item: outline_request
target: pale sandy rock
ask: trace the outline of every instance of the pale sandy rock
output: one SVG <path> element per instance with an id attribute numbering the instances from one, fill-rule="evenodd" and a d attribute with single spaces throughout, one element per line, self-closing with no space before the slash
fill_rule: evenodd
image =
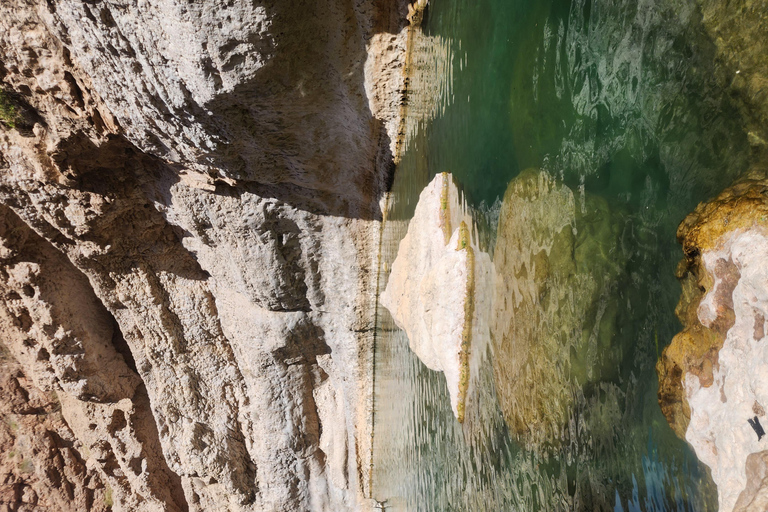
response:
<path id="1" fill-rule="evenodd" d="M 739 496 L 733 509 L 745 512 L 762 512 L 768 509 L 768 450 L 756 453 L 752 453 L 747 457 L 746 466 L 747 483 L 746 487 Z"/>
<path id="2" fill-rule="evenodd" d="M 140 381 L 137 375 L 128 368 L 113 346 L 113 339 L 120 336 L 112 318 L 94 295 L 86 279 L 59 253 L 41 239 L 8 210 L 3 206 L 0 221 L 0 237 L 7 252 L 3 261 L 5 278 L 2 283 L 5 297 L 3 315 L 9 324 L 15 324 L 21 333 L 18 339 L 6 332 L 6 345 L 14 351 L 41 388 L 49 390 L 59 386 L 67 393 L 86 401 L 109 402 L 132 396 Z"/>
<path id="3" fill-rule="evenodd" d="M 53 2 L 37 11 L 48 28 L 67 44 L 73 62 L 89 77 L 108 109 L 118 118 L 122 133 L 141 150 L 189 167 L 189 171 L 219 179 L 293 184 L 337 194 L 345 186 L 365 198 L 366 180 L 360 169 L 367 167 L 376 148 L 367 125 L 371 119 L 363 86 L 364 35 L 374 25 L 374 6 L 367 2 L 355 8 L 350 4 L 307 2 L 291 5 L 279 1 L 256 5 L 249 1 L 221 2 L 213 0 L 192 3 L 170 0 L 160 2 L 128 1 L 98 5 L 66 0 Z M 328 120 L 310 128 L 304 121 L 311 118 Z"/>
<path id="4" fill-rule="evenodd" d="M 26 307 L 36 348 L 26 347 L 20 333 L 12 348 L 37 385 L 66 392 L 67 422 L 85 451 L 88 467 L 104 475 L 114 491 L 115 507 L 127 510 L 341 510 L 367 507 L 371 404 L 371 358 L 379 200 L 385 188 L 391 159 L 386 129 L 370 110 L 365 81 L 383 85 L 397 59 L 366 75 L 367 44 L 375 35 L 401 32 L 406 6 L 398 2 L 236 2 L 122 1 L 106 3 L 14 0 L 0 3 L 0 80 L 21 114 L 15 128 L 0 126 L 0 200 L 36 233 L 38 243 L 70 266 L 58 276 L 36 260 L 9 264 L 3 283 L 18 295 L 3 299 L 8 329 L 17 329 Z M 3 239 L 0 256 L 14 258 L 13 232 Z M 29 285 L 41 292 L 33 299 L 15 290 Z M 74 348 L 58 355 L 52 348 L 65 341 Z M 50 361 L 37 359 L 41 347 L 48 351 Z M 134 361 L 120 367 L 118 354 Z"/>
<path id="5" fill-rule="evenodd" d="M 364 69 L 366 80 L 366 92 L 372 114 L 378 119 L 382 120 L 389 140 L 389 152 L 394 155 L 397 150 L 397 141 L 399 134 L 402 111 L 407 100 L 405 59 L 407 54 L 409 28 L 403 28 L 398 34 L 384 33 L 375 34 L 367 46 L 367 56 Z"/>
<path id="6" fill-rule="evenodd" d="M 462 203 L 450 173 L 438 174 L 421 193 L 406 235 L 401 242 L 385 289 L 381 296 L 381 302 L 391 313 L 397 325 L 406 332 L 411 349 L 428 368 L 444 373 L 449 390 L 452 409 L 457 418 L 463 420 L 464 398 L 467 394 L 469 382 L 461 373 L 468 374 L 472 363 L 461 359 L 463 337 L 469 336 L 469 354 L 471 359 L 479 357 L 489 337 L 487 315 L 490 310 L 490 293 L 493 271 L 489 256 L 477 247 L 476 236 L 470 236 L 469 248 L 460 243 L 463 235 L 461 225 L 472 226 L 472 220 Z M 474 306 L 467 310 L 468 303 Z"/>

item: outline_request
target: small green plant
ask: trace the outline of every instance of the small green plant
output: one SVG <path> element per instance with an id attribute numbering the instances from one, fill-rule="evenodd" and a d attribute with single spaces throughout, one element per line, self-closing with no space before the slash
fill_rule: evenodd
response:
<path id="1" fill-rule="evenodd" d="M 17 422 L 9 415 L 6 415 L 3 419 L 6 424 L 12 433 L 16 433 L 18 430 L 19 426 Z"/>
<path id="2" fill-rule="evenodd" d="M 15 457 L 16 456 L 16 452 L 13 450 L 12 450 L 8 452 L 7 457 L 11 459 Z"/>
<path id="3" fill-rule="evenodd" d="M 113 492 L 109 484 L 106 484 L 104 498 L 105 507 L 110 508 L 114 505 L 113 498 Z"/>
<path id="4" fill-rule="evenodd" d="M 34 472 L 34 465 L 31 460 L 27 459 L 24 459 L 19 463 L 18 468 L 19 472 L 22 473 L 28 474 Z"/>
<path id="5" fill-rule="evenodd" d="M 10 352 L 6 346 L 6 345 L 1 342 L 0 343 L 0 362 L 6 362 L 12 360 L 12 357 Z"/>
<path id="6" fill-rule="evenodd" d="M 4 89 L 0 88 L 0 122 L 6 125 L 10 128 L 15 128 L 20 119 L 20 111 L 17 105 L 10 96 Z"/>
<path id="7" fill-rule="evenodd" d="M 49 396 L 51 401 L 50 404 L 50 409 L 47 411 L 49 414 L 54 413 L 61 411 L 61 402 L 56 391 L 52 389 Z"/>

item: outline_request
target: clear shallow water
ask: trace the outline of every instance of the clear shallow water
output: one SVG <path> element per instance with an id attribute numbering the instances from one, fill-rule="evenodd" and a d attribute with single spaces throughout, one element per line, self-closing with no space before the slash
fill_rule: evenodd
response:
<path id="1" fill-rule="evenodd" d="M 573 354 L 596 372 L 591 382 L 572 383 L 573 408 L 563 429 L 566 441 L 549 447 L 533 447 L 510 432 L 499 409 L 490 353 L 467 421 L 461 426 L 452 416 L 443 375 L 426 369 L 410 350 L 404 333 L 395 327 L 386 310 L 380 310 L 377 334 L 373 495 L 394 510 L 716 510 L 716 493 L 707 475 L 685 443 L 673 435 L 656 402 L 657 380 L 654 366 L 659 354 L 680 328 L 673 312 L 681 291 L 673 272 L 682 254 L 674 238 L 678 223 L 700 202 L 723 190 L 746 166 L 747 142 L 737 111 L 713 76 L 713 47 L 699 25 L 696 2 L 683 0 L 609 1 L 433 0 L 424 23 L 425 34 L 440 42 L 439 51 L 424 53 L 422 69 L 437 70 L 441 94 L 432 121 L 423 115 L 412 121 L 411 137 L 396 174 L 382 251 L 382 287 L 422 188 L 439 172 L 450 171 L 475 211 L 485 249 L 493 254 L 499 203 L 509 182 L 527 168 L 540 168 L 572 189 L 579 204 L 593 204 L 584 198 L 603 198 L 609 222 L 620 230 L 621 267 L 616 283 L 599 301 L 614 311 L 613 323 L 599 327 L 611 346 L 597 353 Z M 411 98 L 427 97 L 435 91 L 414 91 Z M 427 65 L 439 56 L 439 65 Z"/>

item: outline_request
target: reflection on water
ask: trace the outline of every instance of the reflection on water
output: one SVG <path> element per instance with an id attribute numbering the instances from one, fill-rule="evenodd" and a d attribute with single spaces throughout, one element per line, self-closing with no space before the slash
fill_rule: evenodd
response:
<path id="1" fill-rule="evenodd" d="M 573 434 L 565 427 L 583 388 L 614 379 L 620 354 L 612 344 L 612 336 L 616 329 L 617 306 L 615 296 L 621 283 L 627 258 L 620 248 L 621 219 L 608 206 L 603 198 L 589 195 L 577 204 L 572 191 L 544 173 L 530 168 L 512 180 L 505 194 L 499 219 L 494 260 L 497 278 L 494 309 L 494 376 L 500 405 L 512 434 L 533 448 L 543 444 L 561 444 Z"/>
<path id="2" fill-rule="evenodd" d="M 412 38 L 408 82 L 407 113 L 405 117 L 405 137 L 402 152 L 408 151 L 409 141 L 414 137 L 418 130 L 428 122 L 444 112 L 452 98 L 451 85 L 453 81 L 453 69 L 451 58 L 453 51 L 450 40 L 439 36 L 426 36 L 422 30 L 416 29 L 411 34 Z"/>
<path id="3" fill-rule="evenodd" d="M 424 23 L 425 36 L 442 43 L 418 57 L 445 85 L 435 88 L 430 77 L 415 81 L 412 98 L 429 97 L 439 108 L 420 118 L 415 108 L 408 146 L 396 174 L 382 246 L 382 288 L 421 191 L 437 172 L 451 171 L 474 212 L 482 249 L 492 255 L 498 273 L 495 312 L 498 327 L 467 403 L 465 423 L 459 424 L 453 416 L 444 377 L 424 366 L 408 348 L 408 340 L 382 308 L 377 334 L 373 495 L 394 510 L 716 510 L 716 495 L 709 478 L 685 443 L 675 437 L 659 410 L 654 362 L 679 327 L 673 313 L 680 291 L 673 272 L 681 253 L 675 241 L 675 227 L 696 204 L 726 187 L 745 166 L 746 142 L 739 116 L 714 78 L 713 48 L 699 26 L 700 15 L 694 0 L 433 0 Z"/>
<path id="4" fill-rule="evenodd" d="M 396 324 L 405 331 L 412 351 L 427 368 L 444 373 L 450 395 L 452 408 L 459 424 L 464 421 L 467 395 L 474 386 L 484 347 L 490 338 L 488 320 L 492 310 L 493 266 L 488 254 L 479 249 L 473 219 L 460 199 L 459 192 L 449 173 L 441 173 L 421 192 L 414 215 L 409 224 L 407 233 L 400 243 L 397 256 L 392 265 L 386 288 L 380 295 L 380 302 L 390 313 Z"/>

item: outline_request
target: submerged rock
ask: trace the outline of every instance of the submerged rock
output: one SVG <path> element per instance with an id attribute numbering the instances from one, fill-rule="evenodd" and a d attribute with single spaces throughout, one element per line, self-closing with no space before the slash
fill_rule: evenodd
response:
<path id="1" fill-rule="evenodd" d="M 768 317 L 768 270 L 764 263 L 768 257 L 768 186 L 762 181 L 748 181 L 728 189 L 713 201 L 701 205 L 683 221 L 678 231 L 678 239 L 683 245 L 685 256 L 679 267 L 678 276 L 683 281 L 683 294 L 676 312 L 685 326 L 664 351 L 657 365 L 660 380 L 659 399 L 662 410 L 677 433 L 691 444 L 700 460 L 709 466 L 718 489 L 720 510 L 765 510 L 760 504 L 768 490 L 762 488 L 768 451 L 768 439 L 758 434 L 768 423 L 765 408 L 768 403 L 768 353 L 765 349 L 765 322 Z"/>
<path id="2" fill-rule="evenodd" d="M 768 0 L 740 0 L 727 2 L 720 0 L 696 0 L 700 7 L 703 27 L 716 47 L 719 79 L 730 88 L 736 98 L 747 126 L 747 132 L 750 144 L 764 154 L 768 147 L 768 62 L 765 57 L 768 47 L 768 33 L 766 29 L 766 12 L 768 12 Z"/>
<path id="3" fill-rule="evenodd" d="M 493 325 L 494 355 L 494 372 L 498 398 L 506 421 L 512 431 L 526 441 L 535 444 L 557 441 L 573 402 L 572 387 L 605 377 L 605 366 L 616 316 L 616 306 L 608 300 L 623 265 L 623 257 L 618 249 L 619 227 L 613 223 L 606 202 L 593 197 L 575 197 L 572 191 L 543 172 L 529 168 L 508 185 L 500 214 L 494 261 L 496 276 Z"/>
<path id="4" fill-rule="evenodd" d="M 449 173 L 441 173 L 422 191 L 406 235 L 401 242 L 385 291 L 381 294 L 381 302 L 391 313 L 397 325 L 406 332 L 412 350 L 429 369 L 444 372 L 450 395 L 451 406 L 457 419 L 463 423 L 470 380 L 470 371 L 483 351 L 481 343 L 489 338 L 488 315 L 491 309 L 491 291 L 493 271 L 489 255 L 479 250 L 476 237 L 469 231 L 473 221 L 462 206 L 457 189 Z"/>

